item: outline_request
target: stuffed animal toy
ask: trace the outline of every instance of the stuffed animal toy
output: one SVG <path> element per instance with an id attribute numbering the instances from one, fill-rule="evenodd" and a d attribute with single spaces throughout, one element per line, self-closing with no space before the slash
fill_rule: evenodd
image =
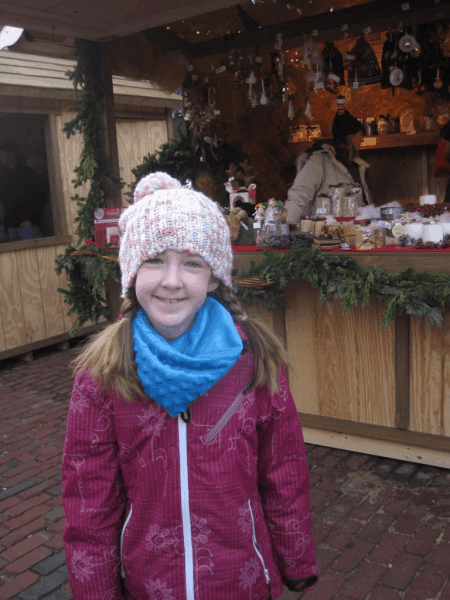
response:
<path id="1" fill-rule="evenodd" d="M 241 208 L 242 209 L 246 212 L 248 217 L 253 217 L 253 216 L 255 212 L 255 205 L 249 202 L 245 202 L 239 199 L 235 201 L 235 207 Z"/>
<path id="2" fill-rule="evenodd" d="M 240 223 L 243 222 L 249 226 L 253 223 L 253 219 L 248 217 L 246 211 L 238 207 L 234 207 L 234 208 L 230 210 L 230 214 L 224 217 L 227 219 L 230 230 L 230 236 L 232 242 L 236 241 L 239 236 L 240 231 L 241 227 Z"/>

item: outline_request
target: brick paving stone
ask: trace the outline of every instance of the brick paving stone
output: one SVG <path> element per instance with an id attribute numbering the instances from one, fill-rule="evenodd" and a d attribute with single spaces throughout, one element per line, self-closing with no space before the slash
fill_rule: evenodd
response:
<path id="1" fill-rule="evenodd" d="M 7 535 L 1 538 L 2 544 L 8 548 L 34 533 L 42 529 L 46 526 L 46 522 L 43 518 L 39 518 L 34 520 L 20 528 L 12 531 Z"/>
<path id="2" fill-rule="evenodd" d="M 47 558 L 51 554 L 51 550 L 41 546 L 30 552 L 21 558 L 9 564 L 5 567 L 5 571 L 9 573 L 15 574 L 20 573 L 26 570 Z"/>
<path id="3" fill-rule="evenodd" d="M 38 505 L 31 508 L 17 517 L 8 521 L 8 528 L 13 529 L 19 528 L 38 517 L 48 512 L 48 508 L 44 505 Z"/>
<path id="4" fill-rule="evenodd" d="M 445 578 L 448 577 L 450 570 L 450 543 L 444 543 L 439 544 L 433 551 L 429 557 L 425 565 L 425 571 L 431 572 L 441 576 Z"/>
<path id="5" fill-rule="evenodd" d="M 385 575 L 382 580 L 383 585 L 401 590 L 406 590 L 415 576 L 422 563 L 422 559 L 418 556 L 404 552 L 395 560 L 392 567 Z"/>
<path id="6" fill-rule="evenodd" d="M 388 565 L 392 563 L 397 555 L 407 543 L 410 537 L 401 534 L 389 532 L 387 532 L 380 542 L 374 549 L 368 557 L 371 561 L 382 564 Z"/>
<path id="7" fill-rule="evenodd" d="M 405 515 L 400 517 L 394 525 L 395 530 L 399 533 L 402 533 L 407 535 L 411 535 L 415 533 L 419 526 L 420 520 L 409 515 Z"/>
<path id="8" fill-rule="evenodd" d="M 53 537 L 54 538 L 48 540 L 45 544 L 46 546 L 51 548 L 55 550 L 60 550 L 64 547 L 62 539 L 62 537 L 60 534 Z"/>
<path id="9" fill-rule="evenodd" d="M 441 532 L 437 529 L 433 529 L 428 526 L 420 526 L 415 532 L 413 538 L 409 541 L 405 547 L 405 550 L 413 554 L 417 554 L 425 557 L 429 552 L 439 536 Z"/>
<path id="10" fill-rule="evenodd" d="M 439 592 L 442 590 L 446 582 L 444 578 L 432 573 L 422 572 L 416 578 L 413 583 L 404 596 L 403 600 L 427 600 L 429 599 L 434 600 Z M 447 600 L 441 596 L 441 600 Z"/>
<path id="11" fill-rule="evenodd" d="M 399 592 L 385 587 L 379 584 L 372 592 L 370 596 L 370 600 L 400 600 L 401 597 Z"/>
<path id="12" fill-rule="evenodd" d="M 332 600 L 335 595 L 346 581 L 345 576 L 334 573 L 327 572 L 320 577 L 317 587 L 313 590 L 305 593 L 299 597 L 303 600 Z"/>
<path id="13" fill-rule="evenodd" d="M 1 596 L 0 596 L 2 600 L 9 600 L 15 598 L 17 598 L 19 593 L 35 583 L 39 578 L 39 576 L 29 571 L 19 575 L 12 580 L 6 583 L 0 588 Z"/>
<path id="14" fill-rule="evenodd" d="M 9 561 L 12 561 L 17 559 L 39 546 L 43 545 L 51 539 L 51 535 L 44 531 L 39 531 L 25 540 L 20 542 L 3 552 L 0 557 L 5 559 Z"/>
<path id="15" fill-rule="evenodd" d="M 363 539 L 377 543 L 386 531 L 395 518 L 394 516 L 387 514 L 375 514 L 363 528 L 358 532 L 357 537 Z"/>
<path id="16" fill-rule="evenodd" d="M 68 579 L 66 567 L 60 567 L 59 569 L 44 577 L 38 582 L 18 595 L 18 599 L 23 600 L 39 600 L 43 595 L 53 591 Z"/>
<path id="17" fill-rule="evenodd" d="M 384 511 L 391 514 L 398 515 L 412 502 L 417 498 L 417 494 L 415 494 L 407 488 L 404 488 L 397 491 L 396 492 L 391 499 L 386 502 L 383 507 Z"/>
<path id="18" fill-rule="evenodd" d="M 11 486 L 9 488 L 0 491 L 0 500 L 3 500 L 20 493 L 36 485 L 36 482 L 33 480 L 26 480 Z"/>
<path id="19" fill-rule="evenodd" d="M 352 575 L 349 581 L 342 590 L 343 594 L 348 596 L 357 600 L 364 600 L 368 594 L 379 581 L 386 569 L 386 567 L 376 563 L 364 562 Z"/>
<path id="20" fill-rule="evenodd" d="M 364 559 L 367 554 L 373 549 L 373 544 L 364 540 L 356 540 L 355 543 L 348 544 L 346 549 L 335 559 L 331 565 L 333 569 L 347 573 L 354 569 L 357 564 Z"/>
<path id="21" fill-rule="evenodd" d="M 34 571 L 42 575 L 47 575 L 61 566 L 65 564 L 65 551 L 61 549 L 61 551 L 44 560 L 42 560 L 39 564 L 35 564 L 33 568 Z"/>
<path id="22" fill-rule="evenodd" d="M 343 519 L 325 539 L 326 544 L 333 548 L 341 550 L 344 549 L 356 533 L 361 529 L 362 525 L 360 522 L 349 519 Z"/>
<path id="23" fill-rule="evenodd" d="M 323 547 L 323 543 L 316 547 L 316 552 L 319 568 L 319 573 L 322 573 L 328 566 L 337 556 L 339 554 L 338 551 L 327 547 Z"/>

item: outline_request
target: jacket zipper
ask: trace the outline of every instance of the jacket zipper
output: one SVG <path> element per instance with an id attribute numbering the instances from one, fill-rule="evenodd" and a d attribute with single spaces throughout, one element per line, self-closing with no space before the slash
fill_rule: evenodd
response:
<path id="1" fill-rule="evenodd" d="M 271 584 L 270 580 L 269 573 L 265 565 L 264 560 L 259 547 L 257 543 L 255 526 L 251 503 L 249 498 L 248 503 L 252 524 L 252 539 L 254 548 L 260 560 L 262 565 L 265 578 L 267 584 L 269 589 L 269 599 L 267 600 L 272 600 L 271 589 Z"/>
<path id="2" fill-rule="evenodd" d="M 132 505 L 131 505 L 129 514 L 127 516 L 126 520 L 122 529 L 120 540 L 120 554 L 121 570 L 121 574 L 122 578 L 125 578 L 125 574 L 123 564 L 123 541 L 126 528 L 127 527 L 129 522 L 132 515 Z"/>
<path id="3" fill-rule="evenodd" d="M 186 591 L 186 600 L 194 600 L 194 577 L 193 554 L 189 498 L 188 470 L 187 457 L 187 426 L 179 414 L 178 416 L 179 449 L 180 461 L 181 506 L 182 512 L 183 535 L 185 554 L 185 569 Z"/>
<path id="4" fill-rule="evenodd" d="M 246 385 L 238 394 L 233 401 L 229 407 L 216 424 L 205 436 L 204 439 L 205 443 L 211 443 L 214 439 L 226 425 L 238 409 L 242 402 L 246 394 L 254 381 L 253 376 Z"/>

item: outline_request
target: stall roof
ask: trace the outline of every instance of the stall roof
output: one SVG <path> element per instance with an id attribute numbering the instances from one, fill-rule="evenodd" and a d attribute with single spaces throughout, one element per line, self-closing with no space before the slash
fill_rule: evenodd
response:
<path id="1" fill-rule="evenodd" d="M 66 73 L 75 67 L 76 61 L 69 59 L 51 58 L 15 52 L 6 48 L 0 52 L 0 90 L 1 94 L 18 95 L 17 86 L 26 88 L 29 92 L 33 90 L 38 91 L 46 90 L 45 96 L 73 100 L 74 96 L 73 85 Z M 157 107 L 182 107 L 182 98 L 176 94 L 166 94 L 158 90 L 149 81 L 137 81 L 122 77 L 113 76 L 113 88 L 117 101 L 128 104 L 150 104 Z"/>
<path id="2" fill-rule="evenodd" d="M 36 0 L 0 0 L 0 26 L 7 25 L 47 33 L 52 30 L 55 35 L 73 36 L 86 39 L 97 40 L 136 33 L 145 29 L 164 25 L 178 20 L 197 16 L 238 4 L 240 0 L 107 0 Z"/>

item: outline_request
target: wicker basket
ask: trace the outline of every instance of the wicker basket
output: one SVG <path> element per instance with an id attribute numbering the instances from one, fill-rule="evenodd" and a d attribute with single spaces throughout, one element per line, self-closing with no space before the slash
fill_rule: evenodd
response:
<path id="1" fill-rule="evenodd" d="M 276 282 L 272 280 L 267 281 L 256 277 L 250 277 L 246 278 L 234 278 L 233 281 L 238 285 L 242 287 L 248 288 L 261 289 L 273 286 Z"/>
<path id="2" fill-rule="evenodd" d="M 119 264 L 119 259 L 115 257 L 109 256 L 99 255 L 96 253 L 89 251 L 79 250 L 81 251 L 75 251 L 70 253 L 69 256 L 99 256 L 104 259 L 107 260 L 114 262 L 115 264 Z"/>

